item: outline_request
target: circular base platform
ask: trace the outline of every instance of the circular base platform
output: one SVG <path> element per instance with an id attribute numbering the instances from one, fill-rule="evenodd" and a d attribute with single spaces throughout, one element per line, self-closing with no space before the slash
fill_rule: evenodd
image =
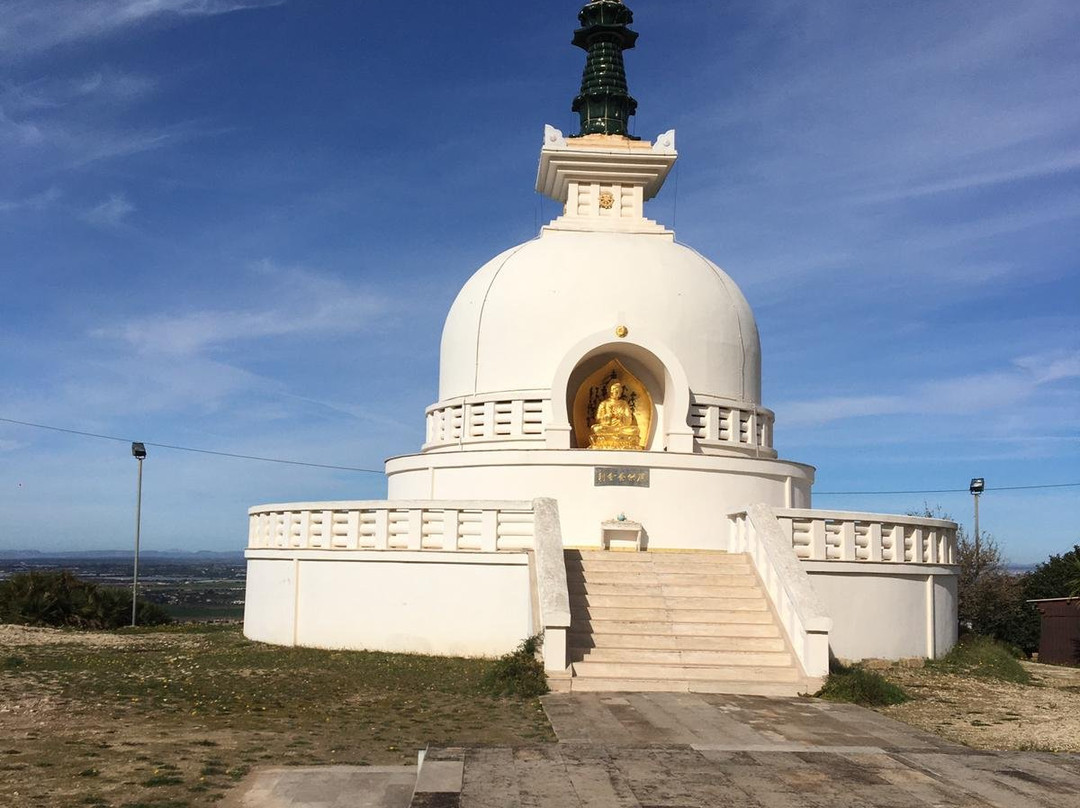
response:
<path id="1" fill-rule="evenodd" d="M 642 451 L 556 450 L 473 451 L 414 454 L 386 461 L 389 499 L 530 499 L 550 496 L 558 501 L 564 545 L 584 547 L 601 545 L 601 523 L 622 516 L 643 526 L 644 549 L 727 549 L 728 533 L 727 516 L 757 502 L 780 507 L 810 508 L 813 467 L 788 461 Z"/>

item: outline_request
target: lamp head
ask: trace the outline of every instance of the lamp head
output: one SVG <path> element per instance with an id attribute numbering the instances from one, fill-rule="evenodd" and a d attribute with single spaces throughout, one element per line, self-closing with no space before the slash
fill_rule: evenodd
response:
<path id="1" fill-rule="evenodd" d="M 132 456 L 140 460 L 144 459 L 148 455 L 144 444 L 140 442 L 132 442 L 131 448 Z"/>

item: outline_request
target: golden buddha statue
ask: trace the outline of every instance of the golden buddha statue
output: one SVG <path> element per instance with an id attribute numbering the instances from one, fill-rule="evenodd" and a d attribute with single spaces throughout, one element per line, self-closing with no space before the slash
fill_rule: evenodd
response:
<path id="1" fill-rule="evenodd" d="M 641 440 L 640 431 L 629 403 L 622 399 L 624 385 L 615 379 L 608 387 L 607 397 L 598 404 L 590 430 L 589 447 L 596 449 L 639 449 Z"/>

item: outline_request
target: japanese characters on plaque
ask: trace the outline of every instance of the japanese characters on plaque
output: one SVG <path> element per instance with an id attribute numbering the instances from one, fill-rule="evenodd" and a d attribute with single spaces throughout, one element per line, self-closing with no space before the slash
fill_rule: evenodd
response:
<path id="1" fill-rule="evenodd" d="M 617 486 L 650 487 L 650 469 L 639 467 L 594 467 L 594 486 Z"/>

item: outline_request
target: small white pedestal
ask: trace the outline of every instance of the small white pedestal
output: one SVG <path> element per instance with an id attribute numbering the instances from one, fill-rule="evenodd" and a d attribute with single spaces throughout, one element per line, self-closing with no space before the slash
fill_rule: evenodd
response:
<path id="1" fill-rule="evenodd" d="M 641 551 L 641 545 L 642 527 L 640 523 L 629 521 L 609 520 L 601 523 L 601 546 L 605 549 L 628 549 L 631 545 L 635 551 Z"/>

